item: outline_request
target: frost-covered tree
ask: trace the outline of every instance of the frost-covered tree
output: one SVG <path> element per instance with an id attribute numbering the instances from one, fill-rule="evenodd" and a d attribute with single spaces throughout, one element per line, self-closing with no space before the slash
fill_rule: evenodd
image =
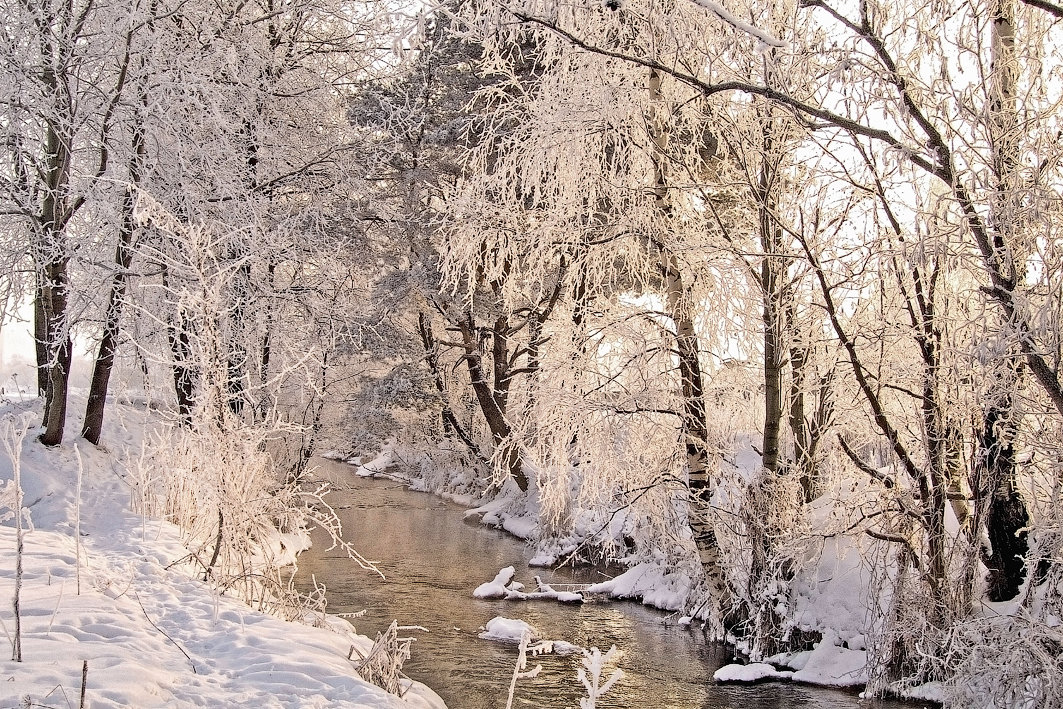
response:
<path id="1" fill-rule="evenodd" d="M 5 19 L 0 38 L 4 67 L 0 103 L 4 150 L 2 185 L 3 212 L 13 249 L 26 255 L 34 273 L 34 332 L 37 343 L 38 387 L 45 396 L 43 443 L 57 446 L 63 439 L 72 351 L 71 332 L 79 305 L 75 286 L 77 271 L 71 264 L 79 258 L 92 259 L 92 232 L 107 223 L 107 212 L 95 210 L 95 200 L 105 192 L 104 181 L 111 176 L 113 137 L 124 110 L 125 87 L 130 65 L 130 47 L 141 21 L 142 5 L 89 1 L 9 3 L 3 8 Z"/>
<path id="2" fill-rule="evenodd" d="M 132 333 L 136 356 L 169 368 L 180 413 L 187 422 L 206 423 L 232 416 L 251 424 L 294 414 L 299 422 L 320 404 L 321 369 L 359 336 L 346 324 L 358 320 L 352 309 L 368 296 L 359 285 L 367 247 L 368 183 L 373 168 L 365 146 L 347 116 L 352 84 L 387 66 L 390 54 L 376 38 L 396 34 L 399 17 L 371 4 L 359 7 L 318 2 L 261 2 L 229 7 L 184 3 L 174 7 L 155 6 L 156 19 L 146 27 L 139 45 L 147 55 L 139 66 L 144 88 L 133 135 L 142 135 L 136 190 L 136 255 L 145 273 L 130 289 Z M 302 393 L 318 391 L 308 409 Z"/>

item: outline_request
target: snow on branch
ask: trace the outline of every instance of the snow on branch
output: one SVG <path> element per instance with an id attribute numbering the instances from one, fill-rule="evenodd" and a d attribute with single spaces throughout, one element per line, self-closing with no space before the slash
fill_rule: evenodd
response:
<path id="1" fill-rule="evenodd" d="M 770 48 L 787 48 L 787 43 L 774 37 L 769 33 L 743 21 L 728 11 L 721 5 L 711 0 L 689 0 L 697 5 L 707 10 L 729 25 L 756 38 L 759 42 L 757 51 L 763 52 Z"/>
<path id="2" fill-rule="evenodd" d="M 494 580 L 482 584 L 473 591 L 473 596 L 480 599 L 531 600 L 555 600 L 562 603 L 582 603 L 584 599 L 581 593 L 566 591 L 558 591 L 544 581 L 538 576 L 534 577 L 538 589 L 533 592 L 523 592 L 524 585 L 518 582 L 511 582 L 515 572 L 514 566 L 507 566 L 499 571 Z"/>

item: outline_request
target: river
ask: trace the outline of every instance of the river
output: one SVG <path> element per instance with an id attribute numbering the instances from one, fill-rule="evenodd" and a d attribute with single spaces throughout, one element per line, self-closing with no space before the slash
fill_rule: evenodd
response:
<path id="1" fill-rule="evenodd" d="M 516 646 L 479 639 L 481 628 L 495 615 L 524 620 L 538 629 L 542 637 L 605 650 L 615 644 L 623 653 L 619 663 L 626 676 L 597 704 L 597 708 L 698 709 L 759 709 L 885 707 L 913 708 L 911 704 L 861 701 L 855 693 L 778 682 L 746 686 L 713 684 L 713 670 L 733 660 L 723 645 L 707 642 L 698 630 L 679 626 L 675 616 L 629 602 L 596 601 L 572 606 L 549 601 L 522 602 L 473 599 L 472 590 L 509 564 L 516 568 L 515 579 L 532 587 L 535 573 L 557 584 L 594 582 L 603 578 L 602 570 L 529 568 L 529 548 L 519 539 L 464 519 L 463 508 L 393 481 L 357 478 L 349 465 L 319 460 L 319 469 L 342 487 L 328 498 L 343 522 L 344 535 L 364 557 L 376 561 L 385 578 L 365 572 L 339 551 L 325 552 L 325 536 L 315 536 L 315 548 L 299 557 L 299 577 L 305 585 L 311 576 L 326 587 L 330 613 L 366 612 L 351 621 L 360 633 L 374 637 L 395 619 L 402 625 L 422 625 L 428 632 L 410 631 L 417 639 L 403 672 L 435 689 L 451 709 L 504 709 L 517 652 Z M 518 680 L 513 707 L 572 709 L 585 694 L 576 679 L 579 656 L 545 655 L 530 661 L 544 667 L 536 678 Z"/>

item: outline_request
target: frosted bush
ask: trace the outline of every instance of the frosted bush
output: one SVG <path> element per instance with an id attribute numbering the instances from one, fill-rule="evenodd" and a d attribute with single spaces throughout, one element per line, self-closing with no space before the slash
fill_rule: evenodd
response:
<path id="1" fill-rule="evenodd" d="M 342 540 L 339 520 L 324 499 L 328 485 L 306 487 L 282 474 L 267 451 L 273 432 L 266 426 L 233 425 L 200 430 L 172 429 L 147 438 L 138 456 L 129 461 L 133 509 L 145 515 L 164 518 L 184 529 L 190 560 L 204 580 L 258 608 L 288 619 L 302 619 L 309 610 L 320 610 L 323 605 L 321 594 L 300 594 L 291 579 L 296 554 L 309 546 L 309 528 L 315 525 L 327 531 L 333 543 L 366 568 L 373 568 Z"/>
<path id="2" fill-rule="evenodd" d="M 1026 617 L 1016 617 L 1007 619 L 980 620 L 957 626 L 952 637 L 953 674 L 947 686 L 946 694 L 949 705 L 978 709 L 1060 709 L 1063 705 L 1063 629 L 1056 618 L 1053 623 Z"/>
<path id="3" fill-rule="evenodd" d="M 355 665 L 356 670 L 363 679 L 373 684 L 401 697 L 406 692 L 402 682 L 409 679 L 401 672 L 403 664 L 411 656 L 410 647 L 414 639 L 410 637 L 399 637 L 399 632 L 414 629 L 424 630 L 416 626 L 400 626 L 394 620 L 385 632 L 379 633 L 371 649 L 364 655 L 353 647 L 352 652 L 358 654 L 359 660 Z"/>

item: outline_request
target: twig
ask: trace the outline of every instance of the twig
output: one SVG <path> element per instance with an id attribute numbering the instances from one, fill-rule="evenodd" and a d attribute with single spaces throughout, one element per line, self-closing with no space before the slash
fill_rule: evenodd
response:
<path id="1" fill-rule="evenodd" d="M 75 511 L 75 528 L 74 533 L 75 539 L 76 561 L 76 595 L 80 596 L 81 584 L 81 534 L 80 530 L 81 514 L 80 510 L 83 478 L 84 467 L 82 457 L 79 449 L 75 441 L 73 446 L 78 466 L 76 486 Z"/>
<path id="2" fill-rule="evenodd" d="M 86 703 L 87 676 L 88 670 L 88 661 L 84 659 L 83 664 L 79 709 L 85 709 Z"/>
<path id="3" fill-rule="evenodd" d="M 220 506 L 218 512 L 218 532 L 214 551 L 211 559 L 205 570 L 203 581 L 208 581 L 210 574 L 218 559 L 223 539 L 223 528 L 224 518 Z"/>
<path id="4" fill-rule="evenodd" d="M 135 590 L 133 594 L 136 599 L 150 625 L 155 629 L 174 645 L 188 660 L 192 668 L 194 674 L 198 674 L 196 667 L 192 659 L 184 649 L 169 635 L 164 631 L 151 619 Z"/>

